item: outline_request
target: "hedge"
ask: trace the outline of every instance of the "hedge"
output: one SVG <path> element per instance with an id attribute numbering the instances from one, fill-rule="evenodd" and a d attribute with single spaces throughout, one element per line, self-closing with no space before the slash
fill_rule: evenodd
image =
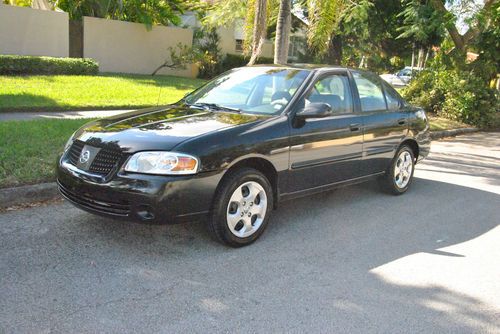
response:
<path id="1" fill-rule="evenodd" d="M 246 66 L 249 60 L 249 58 L 242 55 L 231 54 L 227 54 L 224 58 L 222 62 L 222 67 L 223 71 L 226 71 L 231 69 L 234 68 Z M 256 64 L 273 64 L 274 60 L 273 58 L 261 57 L 257 59 Z"/>
<path id="2" fill-rule="evenodd" d="M 61 58 L 47 57 L 29 56 L 7 55 L 0 55 L 0 75 L 31 75 L 35 74 L 52 75 L 57 74 L 80 75 L 93 75 L 99 73 L 99 67 L 97 62 L 91 59 L 71 58 Z"/>

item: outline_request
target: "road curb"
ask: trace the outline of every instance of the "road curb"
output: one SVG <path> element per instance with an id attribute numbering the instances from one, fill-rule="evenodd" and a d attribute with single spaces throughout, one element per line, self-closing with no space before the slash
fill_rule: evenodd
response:
<path id="1" fill-rule="evenodd" d="M 55 199 L 60 197 L 57 186 L 55 182 L 50 183 L 46 183 L 1 189 L 0 190 L 0 209 L 4 209 L 10 207 L 18 206 L 36 202 L 41 202 Z M 430 136 L 432 139 L 436 139 L 454 136 L 467 133 L 472 133 L 480 130 L 476 128 L 462 128 L 460 129 L 456 129 L 431 132 Z"/>
<path id="2" fill-rule="evenodd" d="M 54 199 L 60 197 L 57 186 L 55 182 L 50 183 L 46 183 L 16 187 L 0 189 L 0 209 L 23 205 L 36 202 L 41 202 Z"/>
<path id="3" fill-rule="evenodd" d="M 438 139 L 446 137 L 450 137 L 468 133 L 472 133 L 477 132 L 480 130 L 476 128 L 458 128 L 460 129 L 455 129 L 439 131 L 434 131 L 430 133 L 431 140 L 432 139 Z"/>

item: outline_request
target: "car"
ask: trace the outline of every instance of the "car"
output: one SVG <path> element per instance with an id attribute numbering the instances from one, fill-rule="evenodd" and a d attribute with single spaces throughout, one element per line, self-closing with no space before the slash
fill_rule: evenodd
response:
<path id="1" fill-rule="evenodd" d="M 406 67 L 400 70 L 394 74 L 382 74 L 380 77 L 394 87 L 403 87 L 407 86 L 416 73 L 421 72 L 423 68 L 406 66 Z"/>
<path id="2" fill-rule="evenodd" d="M 283 201 L 377 178 L 384 191 L 397 195 L 405 193 L 412 183 L 415 164 L 428 155 L 430 146 L 429 125 L 423 109 L 408 105 L 396 91 L 376 75 L 358 69 L 304 65 L 274 66 L 268 65 L 245 67 L 231 70 L 215 78 L 172 105 L 149 108 L 91 122 L 76 131 L 68 141 L 58 162 L 57 180 L 61 194 L 78 208 L 107 217 L 151 223 L 173 223 L 203 220 L 216 240 L 233 247 L 248 245 L 261 236 L 269 222 L 271 212 Z"/>

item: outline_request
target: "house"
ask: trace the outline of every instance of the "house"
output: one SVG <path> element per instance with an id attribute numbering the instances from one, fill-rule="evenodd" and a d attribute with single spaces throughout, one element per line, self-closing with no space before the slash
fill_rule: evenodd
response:
<path id="1" fill-rule="evenodd" d="M 244 20 L 239 19 L 232 26 L 226 27 L 218 27 L 217 31 L 221 39 L 220 43 L 221 53 L 226 54 L 243 54 L 244 50 L 243 47 L 245 38 L 244 27 Z M 295 6 L 292 10 L 292 15 L 295 29 L 291 32 L 289 50 L 289 62 L 296 62 L 300 59 L 300 55 L 305 53 L 306 30 L 304 28 L 308 23 L 300 8 Z M 186 12 L 181 16 L 182 26 L 192 28 L 201 28 L 201 25 L 195 12 Z M 274 52 L 274 41 L 267 38 L 262 47 L 261 57 L 273 58 Z"/>

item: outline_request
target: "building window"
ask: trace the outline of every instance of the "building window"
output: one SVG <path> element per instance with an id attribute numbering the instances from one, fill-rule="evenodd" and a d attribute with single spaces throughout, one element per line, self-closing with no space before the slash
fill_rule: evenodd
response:
<path id="1" fill-rule="evenodd" d="M 303 47 L 304 43 L 304 39 L 300 37 L 296 36 L 291 36 L 290 39 L 289 49 L 288 58 L 294 61 L 298 59 L 300 56 L 300 54 L 304 52 L 304 48 Z"/>
<path id="2" fill-rule="evenodd" d="M 236 39 L 235 42 L 236 42 L 235 45 L 235 51 L 241 53 L 243 52 L 243 43 L 244 41 L 240 39 Z"/>

